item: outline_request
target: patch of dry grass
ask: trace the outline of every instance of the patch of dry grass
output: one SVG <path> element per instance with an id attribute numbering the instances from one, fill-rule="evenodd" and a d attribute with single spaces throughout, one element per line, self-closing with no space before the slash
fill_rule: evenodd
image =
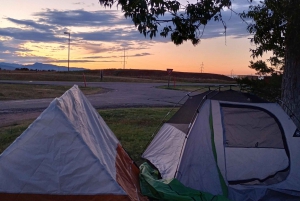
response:
<path id="1" fill-rule="evenodd" d="M 17 100 L 30 99 L 51 98 L 59 97 L 66 91 L 71 87 L 69 86 L 62 86 L 46 85 L 42 85 L 20 84 L 4 84 L 0 83 L 0 100 Z M 80 87 L 80 88 L 85 95 L 101 93 L 107 90 L 101 89 L 103 88 L 87 87 Z"/>
<path id="2" fill-rule="evenodd" d="M 144 83 L 149 82 L 166 82 L 161 80 L 156 80 L 149 78 L 124 77 L 118 76 L 104 76 L 102 80 L 101 79 L 99 74 L 95 72 L 92 74 L 93 73 L 88 73 L 84 74 L 84 77 L 82 72 L 43 72 L 37 71 L 39 72 L 31 71 L 0 71 L 0 80 L 6 80 L 39 81 L 78 81 L 83 82 L 85 76 L 86 82 L 140 82 Z"/>
<path id="3" fill-rule="evenodd" d="M 177 86 L 170 85 L 169 87 L 165 85 L 161 86 L 158 86 L 158 88 L 173 90 L 178 90 L 190 92 L 195 92 L 200 93 L 204 92 L 208 90 L 219 90 L 219 87 L 217 86 L 210 86 L 210 87 L 202 85 L 175 85 Z M 238 86 L 231 86 L 231 89 L 236 90 L 240 90 L 240 87 Z M 221 87 L 220 90 L 226 90 L 230 89 L 229 85 L 224 87 Z"/>

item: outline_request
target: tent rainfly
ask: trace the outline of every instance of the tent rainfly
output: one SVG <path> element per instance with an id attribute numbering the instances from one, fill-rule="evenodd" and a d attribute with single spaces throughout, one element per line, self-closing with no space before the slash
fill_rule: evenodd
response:
<path id="1" fill-rule="evenodd" d="M 158 169 L 163 179 L 176 179 L 189 188 L 215 195 L 223 195 L 233 201 L 284 200 L 300 200 L 300 133 L 290 118 L 278 104 L 267 102 L 249 94 L 229 90 L 227 91 L 210 91 L 190 97 L 171 119 L 163 125 L 143 154 L 143 157 Z"/>
<path id="2" fill-rule="evenodd" d="M 48 107 L 0 156 L 0 201 L 8 201 L 49 200 L 54 201 L 58 200 L 83 201 L 117 200 L 126 201 L 138 201 L 147 200 L 147 198 L 141 195 L 139 186 L 138 169 L 104 121 L 79 89 L 76 85 L 59 97 L 53 100 Z"/>

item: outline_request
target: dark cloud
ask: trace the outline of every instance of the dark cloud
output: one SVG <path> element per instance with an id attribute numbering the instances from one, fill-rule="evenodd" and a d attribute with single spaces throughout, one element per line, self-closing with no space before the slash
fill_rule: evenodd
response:
<path id="1" fill-rule="evenodd" d="M 70 63 L 100 63 L 105 62 L 103 63 L 112 62 L 119 62 L 121 61 L 115 60 L 99 60 L 101 61 L 97 60 L 70 60 Z M 50 59 L 45 62 L 56 63 L 66 63 L 69 61 L 67 60 L 56 60 Z"/>
<path id="2" fill-rule="evenodd" d="M 41 62 L 41 63 L 45 62 L 49 59 L 48 57 L 44 57 L 31 55 L 21 56 L 17 53 L 1 53 L 0 51 L 0 58 L 1 58 L 6 62 L 12 63 L 25 64 L 30 63 Z"/>
<path id="3" fill-rule="evenodd" d="M 66 27 L 91 27 L 98 28 L 98 30 L 85 32 L 71 32 L 72 38 L 77 40 L 98 41 L 112 42 L 121 41 L 150 41 L 149 36 L 145 37 L 137 31 L 130 19 L 125 19 L 125 17 L 121 16 L 119 11 L 113 10 L 105 10 L 89 12 L 82 10 L 72 10 L 68 11 L 50 10 L 49 9 L 44 12 L 38 12 L 33 15 L 39 19 L 37 21 L 29 20 L 21 20 L 10 18 L 5 18 L 9 21 L 32 28 L 32 30 L 18 28 L 0 29 L 0 35 L 12 37 L 21 40 L 27 40 L 41 42 L 64 42 L 65 38 L 57 37 L 66 30 Z M 247 34 L 246 30 L 246 26 L 238 16 L 229 10 L 222 12 L 227 28 L 227 36 L 239 36 Z M 221 22 L 216 22 L 212 21 L 205 27 L 205 31 L 202 38 L 212 38 L 222 36 L 221 33 L 225 31 Z M 170 42 L 170 37 L 165 38 L 160 37 L 158 32 L 157 36 L 151 40 L 155 42 Z M 172 17 L 167 13 L 162 19 L 169 19 Z M 239 5 L 244 5 L 249 3 L 245 0 L 244 4 L 241 4 L 238 0 Z M 124 26 L 121 28 L 113 28 L 119 26 Z M 161 28 L 163 28 L 165 24 L 163 22 Z"/>
<path id="4" fill-rule="evenodd" d="M 73 42 L 71 43 L 71 47 L 74 46 L 79 47 L 77 48 L 84 49 L 87 53 L 88 54 L 94 54 L 98 53 L 109 52 L 118 51 L 120 48 L 118 46 L 114 46 L 110 47 L 111 46 L 106 46 L 102 44 L 91 42 L 82 40 L 80 41 Z"/>
<path id="5" fill-rule="evenodd" d="M 70 60 L 70 63 L 91 63 L 96 62 L 98 61 L 92 60 L 77 60 L 73 59 L 75 60 Z M 66 63 L 69 61 L 67 60 L 58 60 L 48 59 L 47 62 L 56 63 Z"/>
<path id="6" fill-rule="evenodd" d="M 24 26 L 33 28 L 40 31 L 46 32 L 50 32 L 52 30 L 56 29 L 56 26 L 53 26 L 45 24 L 41 24 L 36 22 L 32 20 L 20 20 L 12 18 L 8 18 L 10 17 L 6 18 L 5 19 L 16 24 L 20 25 L 24 25 Z"/>
<path id="7" fill-rule="evenodd" d="M 27 41 L 42 42 L 63 42 L 65 39 L 57 37 L 56 37 L 54 33 L 48 32 L 41 32 L 34 30 L 30 30 L 18 28 L 0 28 L 0 36 L 5 36 L 13 38 L 19 40 Z"/>
<path id="8" fill-rule="evenodd" d="M 138 53 L 140 54 L 129 55 L 126 57 L 139 57 L 152 55 L 149 53 Z"/>
<path id="9" fill-rule="evenodd" d="M 120 15 L 120 11 L 112 10 L 106 10 L 90 12 L 82 10 L 74 10 L 66 11 L 50 10 L 48 9 L 44 12 L 40 12 L 33 14 L 37 19 L 36 21 L 32 20 L 21 20 L 7 17 L 5 19 L 18 25 L 32 29 L 16 28 L 10 28 L 0 29 L 0 35 L 7 36 L 20 40 L 42 42 L 63 42 L 62 37 L 57 37 L 67 30 L 66 27 L 79 27 L 83 28 L 87 27 L 89 28 L 94 27 L 98 31 L 80 32 L 71 32 L 71 37 L 79 40 L 98 41 L 102 41 L 111 42 L 115 41 L 146 40 L 150 39 L 145 37 L 137 31 L 130 19 L 126 19 L 125 17 Z M 165 38 L 158 37 L 153 40 L 163 42 L 169 42 Z M 113 28 L 113 27 L 123 26 L 121 28 Z M 104 28 L 104 30 L 100 29 Z"/>
<path id="10" fill-rule="evenodd" d="M 73 34 L 74 37 L 77 37 L 83 39 L 81 40 L 95 41 L 99 41 L 112 42 L 130 40 L 128 41 L 137 40 L 145 40 L 145 37 L 135 30 L 130 30 L 130 31 L 119 28 L 118 29 L 114 29 L 110 30 L 110 29 L 98 31 L 90 32 L 81 32 Z"/>
<path id="11" fill-rule="evenodd" d="M 71 47 L 75 46 L 78 48 L 83 49 L 88 53 L 86 54 L 94 55 L 100 53 L 113 53 L 122 51 L 123 52 L 125 47 L 126 51 L 130 50 L 143 50 L 148 49 L 152 46 L 154 42 L 149 40 L 145 41 L 135 41 L 131 42 L 125 41 L 116 41 L 109 44 L 111 45 L 105 45 L 102 43 L 93 42 L 93 41 L 80 40 L 75 42 L 71 42 Z"/>
<path id="12" fill-rule="evenodd" d="M 27 49 L 23 47 L 22 48 L 21 42 L 17 41 L 14 41 L 14 43 L 9 43 L 6 41 L 0 41 L 0 52 L 5 53 L 14 54 L 12 53 L 20 51 L 25 52 L 31 52 L 31 50 Z"/>
<path id="13" fill-rule="evenodd" d="M 87 57 L 82 57 L 85 59 L 101 59 L 114 58 L 118 58 L 118 56 L 89 56 Z"/>
<path id="14" fill-rule="evenodd" d="M 125 19 L 124 17 L 120 16 L 120 11 L 112 10 L 91 11 L 79 10 L 72 10 L 66 11 L 52 10 L 48 9 L 44 12 L 39 12 L 34 14 L 35 17 L 38 17 L 38 22 L 43 23 L 50 25 L 65 27 L 95 27 L 99 28 L 104 26 L 125 25 L 133 25 L 129 19 Z"/>
<path id="15" fill-rule="evenodd" d="M 16 57 L 24 62 L 36 61 L 41 62 L 51 59 L 48 57 L 37 57 L 33 55 L 26 58 L 18 57 L 18 51 L 30 51 L 25 49 L 20 44 L 28 41 L 37 42 L 60 43 L 61 45 L 53 48 L 53 52 L 67 48 L 66 44 L 67 39 L 63 32 L 66 31 L 71 31 L 71 48 L 81 48 L 88 52 L 88 54 L 97 56 L 90 56 L 75 60 L 72 62 L 92 62 L 93 59 L 106 59 L 115 58 L 118 56 L 103 57 L 96 55 L 104 52 L 113 54 L 117 51 L 130 50 L 143 50 L 147 51 L 151 46 L 158 42 L 170 42 L 170 35 L 167 38 L 161 37 L 158 32 L 156 37 L 150 40 L 149 36 L 145 37 L 134 26 L 130 18 L 126 19 L 120 11 L 114 10 L 84 11 L 86 10 L 53 10 L 47 9 L 42 12 L 37 12 L 33 14 L 33 19 L 18 19 L 7 17 L 2 19 L 17 24 L 19 28 L 0 28 L 0 35 L 8 38 L 5 43 L 0 41 L 0 59 L 11 59 L 13 62 Z M 240 38 L 249 35 L 246 30 L 247 25 L 233 12 L 241 12 L 248 8 L 249 4 L 248 0 L 233 0 L 233 4 L 232 8 L 234 11 L 227 10 L 222 12 L 223 18 L 226 25 L 226 37 Z M 225 36 L 225 30 L 221 22 L 210 21 L 205 28 L 201 39 L 205 39 Z M 147 56 L 151 54 L 148 53 L 140 53 L 129 57 Z M 167 14 L 160 19 L 170 19 L 171 15 Z M 83 2 L 77 2 L 73 4 L 79 5 L 86 4 Z M 103 62 L 119 62 L 112 60 L 102 61 Z M 74 31 L 68 30 L 75 26 Z M 161 28 L 167 25 L 163 22 Z M 111 45 L 108 45 L 103 42 L 110 42 Z M 80 30 L 86 30 L 90 31 L 77 31 Z"/>
<path id="16" fill-rule="evenodd" d="M 89 56 L 87 57 L 82 57 L 85 59 L 100 59 L 115 58 L 121 58 L 125 56 Z M 139 57 L 153 55 L 149 53 L 140 53 L 138 54 L 130 55 L 126 55 L 126 57 Z"/>
<path id="17" fill-rule="evenodd" d="M 13 52 L 18 50 L 18 48 L 12 47 L 5 45 L 6 44 L 2 41 L 0 41 L 0 53 L 9 52 Z"/>

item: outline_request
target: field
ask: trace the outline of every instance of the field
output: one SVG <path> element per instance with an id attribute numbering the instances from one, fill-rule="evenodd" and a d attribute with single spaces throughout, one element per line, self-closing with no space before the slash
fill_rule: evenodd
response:
<path id="1" fill-rule="evenodd" d="M 44 71 L 10 71 L 0 70 L 0 80 L 36 81 L 56 81 L 97 82 L 134 82 L 143 83 L 156 82 L 165 83 L 169 82 L 171 87 L 167 89 L 184 90 L 190 91 L 199 87 L 195 86 L 185 87 L 178 85 L 178 83 L 206 83 L 233 84 L 236 82 L 228 77 L 223 75 L 203 73 L 193 73 L 173 72 L 171 77 L 165 71 L 151 70 L 141 70 L 119 69 L 108 69 L 103 71 L 103 77 L 101 80 L 100 71 L 98 70 L 62 72 Z M 52 98 L 61 96 L 69 87 L 63 86 L 34 85 L 16 84 L 8 84 L 0 83 L 0 100 L 16 100 L 29 99 Z M 100 93 L 105 92 L 105 89 L 84 87 L 81 88 L 85 95 Z M 176 85 L 176 87 L 172 86 Z"/>
<path id="2" fill-rule="evenodd" d="M 143 161 L 140 157 L 149 142 L 151 141 L 153 133 L 155 132 L 166 115 L 172 108 L 126 108 L 124 109 L 117 109 L 99 110 L 99 112 L 102 117 L 120 141 L 122 145 L 129 154 L 139 166 Z M 0 152 L 1 153 L 31 124 L 33 120 L 29 120 L 22 123 L 0 128 Z M 169 114 L 166 119 L 170 118 L 177 110 L 177 107 Z"/>
<path id="3" fill-rule="evenodd" d="M 97 72 L 89 73 L 91 72 L 48 72 L 16 71 L 9 71 L 11 72 L 5 71 L 0 72 L 0 80 L 7 80 L 40 81 L 73 81 L 84 82 L 84 80 L 87 82 L 143 82 L 157 82 L 157 80 L 146 79 L 140 78 L 131 77 L 113 76 L 105 75 L 101 81 L 101 79 Z M 163 80 L 159 80 L 160 82 L 164 82 Z"/>
<path id="4" fill-rule="evenodd" d="M 166 83 L 169 81 L 173 84 L 182 82 L 189 83 L 205 83 L 234 84 L 235 82 L 229 77 L 222 75 L 203 73 L 189 73 L 173 72 L 171 77 L 165 71 L 137 70 L 110 69 L 102 71 L 104 75 L 101 81 L 100 70 L 94 70 L 79 72 L 61 72 L 31 71 L 0 71 L 0 80 L 15 80 L 38 81 L 59 81 L 94 82 L 155 82 Z M 126 108 L 124 109 L 119 109 L 99 110 L 99 112 L 104 119 L 133 159 L 139 164 L 142 162 L 140 156 L 152 138 L 153 133 L 159 128 L 161 121 L 171 108 Z M 12 84 L 12 85 L 0 83 L 0 100 L 23 99 L 34 98 L 43 98 L 59 96 L 70 87 L 39 85 L 22 85 Z M 33 119 L 12 125 L 0 128 L 0 153 L 18 136 L 24 131 L 33 120 Z M 85 94 L 101 93 L 104 89 L 96 88 L 81 88 Z M 190 91 L 196 88 L 192 86 L 183 86 L 177 85 L 176 88 L 169 87 L 169 89 L 184 90 Z M 170 113 L 167 118 L 171 117 L 173 113 Z"/>
<path id="5" fill-rule="evenodd" d="M 172 82 L 183 82 L 206 83 L 235 83 L 235 81 L 227 76 L 215 74 L 205 73 L 195 73 L 173 72 L 171 76 L 168 75 L 166 71 L 152 70 L 144 70 L 122 69 L 104 69 L 103 72 L 103 79 L 101 80 L 100 74 L 100 70 L 77 71 L 65 72 L 59 72 L 37 71 L 6 71 L 4 70 L 0 71 L 0 80 L 20 80 L 43 81 L 78 81 L 82 82 L 84 79 L 88 82 L 129 82 L 168 82 L 169 80 Z"/>
<path id="6" fill-rule="evenodd" d="M 64 86 L 44 85 L 40 85 L 18 84 L 2 84 L 1 82 L 0 87 L 1 85 L 0 92 L 0 100 L 15 100 L 32 99 L 47 98 L 51 98 L 60 97 L 64 92 L 70 88 L 70 86 Z M 89 87 L 80 87 L 81 91 L 86 95 L 101 93 L 108 91 L 106 89 Z"/>
<path id="7" fill-rule="evenodd" d="M 201 93 L 207 91 L 208 89 L 211 90 L 219 90 L 219 88 L 218 86 L 209 86 L 202 85 L 204 86 L 194 85 L 178 85 L 174 86 L 170 85 L 169 88 L 167 85 L 163 85 L 158 87 L 159 88 L 173 90 L 178 90 L 190 92 L 194 92 Z M 240 87 L 235 85 L 230 85 L 232 86 L 224 86 L 220 88 L 220 90 L 226 89 L 225 90 L 231 89 L 236 90 L 240 90 Z"/>

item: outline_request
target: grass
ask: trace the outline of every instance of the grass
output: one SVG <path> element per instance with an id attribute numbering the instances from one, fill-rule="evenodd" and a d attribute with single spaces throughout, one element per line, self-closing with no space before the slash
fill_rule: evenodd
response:
<path id="1" fill-rule="evenodd" d="M 15 124 L 10 126 L 0 128 L 0 153 L 2 153 L 17 137 L 31 124 L 32 120 L 28 120 L 19 124 Z"/>
<path id="2" fill-rule="evenodd" d="M 10 80 L 43 81 L 78 81 L 83 82 L 85 76 L 86 82 L 101 82 L 100 76 L 101 75 L 97 73 L 91 74 L 85 74 L 83 78 L 83 73 L 77 72 L 43 72 L 37 71 L 39 72 L 31 71 L 26 72 L 19 71 L 21 72 L 15 71 L 0 71 L 0 80 Z M 164 82 L 166 81 L 141 78 L 128 77 L 114 76 L 104 76 L 102 80 L 102 82 L 138 82 L 142 83 L 157 82 Z"/>
<path id="3" fill-rule="evenodd" d="M 38 81 L 78 81 L 82 82 L 84 79 L 88 82 L 140 82 L 138 83 L 161 82 L 165 83 L 169 81 L 169 77 L 165 71 L 149 70 L 120 69 L 105 69 L 102 81 L 101 79 L 99 70 L 77 71 L 64 72 L 42 71 L 10 71 L 0 70 L 0 80 L 15 80 Z M 192 73 L 177 72 L 172 75 L 170 82 L 173 83 L 176 81 L 177 83 L 181 82 L 198 83 L 226 83 L 231 84 L 236 82 L 225 76 L 216 74 Z"/>
<path id="4" fill-rule="evenodd" d="M 171 86 L 170 84 L 169 88 L 167 85 L 162 85 L 164 86 L 158 86 L 158 88 L 173 90 L 178 90 L 190 92 L 194 92 L 195 91 L 201 93 L 199 92 L 204 92 L 208 90 L 208 89 L 213 90 L 217 90 L 220 88 L 216 87 L 212 87 L 208 88 L 208 86 L 201 85 L 183 85 Z M 236 90 L 240 90 L 239 86 L 232 86 L 231 89 Z M 223 90 L 227 90 L 231 88 L 228 87 L 224 87 L 219 89 Z"/>
<path id="5" fill-rule="evenodd" d="M 153 132 L 155 132 L 165 115 L 169 112 L 171 108 L 126 108 L 122 109 L 115 109 L 99 110 L 100 114 L 107 124 L 118 138 L 122 145 L 136 163 L 139 165 L 144 161 L 140 157 L 149 142 L 151 141 Z M 27 121 L 19 124 L 15 124 L 7 127 L 2 127 L 0 130 L 0 153 L 1 153 L 27 128 L 32 121 Z M 169 119 L 178 109 L 174 109 L 168 116 Z"/>
<path id="6" fill-rule="evenodd" d="M 16 100 L 29 99 L 50 98 L 60 97 L 62 94 L 70 88 L 70 86 L 63 86 L 45 85 L 41 85 L 19 84 L 4 84 L 0 83 L 0 100 Z M 89 87 L 80 87 L 80 88 L 85 95 L 100 93 L 105 91 L 105 90 L 101 88 Z"/>
<path id="7" fill-rule="evenodd" d="M 171 108 L 134 108 L 128 109 L 99 110 L 99 112 L 108 125 L 115 134 L 120 141 L 122 145 L 137 164 L 140 165 L 142 161 L 140 157 L 149 142 L 151 141 L 153 132 L 155 132 L 157 128 L 161 122 L 164 116 L 169 112 Z M 172 115 L 177 109 L 168 115 L 169 119 Z"/>

